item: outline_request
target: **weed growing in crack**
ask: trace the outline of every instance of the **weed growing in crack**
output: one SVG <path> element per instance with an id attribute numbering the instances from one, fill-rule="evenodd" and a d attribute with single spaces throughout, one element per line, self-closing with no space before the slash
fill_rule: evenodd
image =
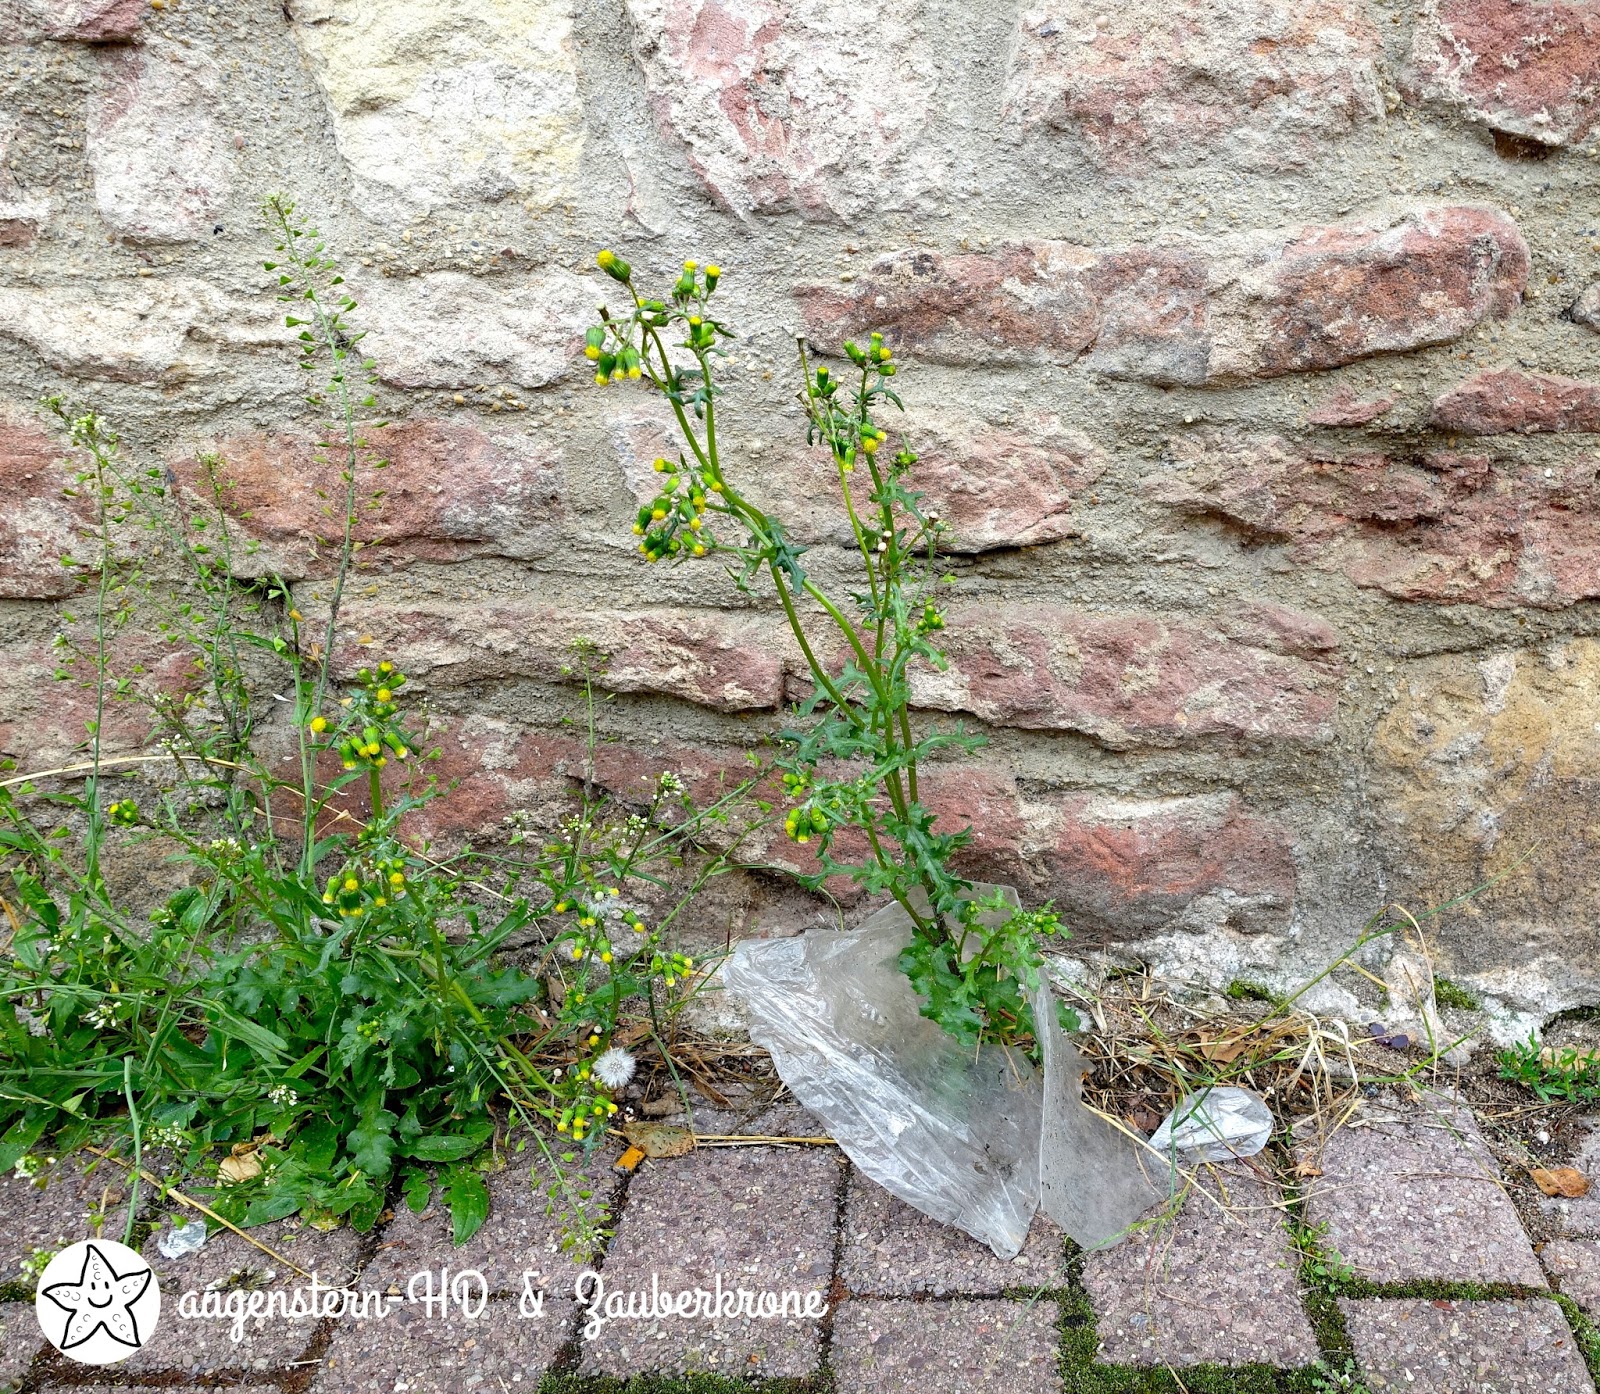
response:
<path id="1" fill-rule="evenodd" d="M 208 1201 L 221 1217 L 246 1226 L 294 1215 L 369 1229 L 392 1198 L 424 1210 L 438 1189 L 464 1242 L 488 1213 L 484 1172 L 526 1153 L 577 1251 L 590 1254 L 604 1236 L 606 1216 L 583 1172 L 617 1107 L 618 1052 L 668 1051 L 662 1036 L 702 977 L 675 937 L 683 906 L 738 859 L 743 801 L 759 770 L 696 801 L 670 771 L 641 799 L 611 796 L 592 778 L 593 674 L 605 656 L 586 644 L 573 654 L 590 706 L 591 761 L 558 828 L 528 823 L 502 856 L 474 850 L 442 858 L 414 831 L 416 814 L 450 791 L 431 771 L 430 721 L 396 662 L 378 655 L 347 676 L 335 656 L 342 596 L 362 562 L 357 522 L 383 471 L 372 361 L 363 357 L 355 307 L 324 240 L 285 200 L 267 202 L 276 279 L 333 483 L 327 498 L 325 619 L 309 624 L 288 580 L 246 564 L 226 460 L 204 456 L 194 490 L 174 490 L 163 470 L 143 467 L 95 411 L 48 402 L 81 466 L 76 485 L 95 520 L 74 567 L 91 605 L 63 618 L 58 675 L 88 709 L 82 748 L 64 764 L 0 778 L 0 903 L 11 927 L 0 966 L 0 1168 L 19 1164 L 46 1136 L 60 1153 L 91 1141 L 130 1151 L 134 1167 L 153 1145 L 173 1150 L 181 1168 L 212 1179 Z M 130 855 L 171 862 L 188 883 L 146 912 L 118 890 L 112 862 Z M 536 962 L 511 960 L 511 945 L 532 938 Z"/>

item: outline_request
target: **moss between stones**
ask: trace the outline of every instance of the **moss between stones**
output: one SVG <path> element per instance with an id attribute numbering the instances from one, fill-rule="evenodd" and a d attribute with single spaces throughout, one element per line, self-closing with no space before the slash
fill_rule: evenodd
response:
<path id="1" fill-rule="evenodd" d="M 1442 977 L 1434 977 L 1434 995 L 1436 1004 L 1442 1008 L 1451 1008 L 1469 1011 L 1479 1011 L 1482 1007 L 1482 1001 L 1469 990 L 1450 980 Z"/>

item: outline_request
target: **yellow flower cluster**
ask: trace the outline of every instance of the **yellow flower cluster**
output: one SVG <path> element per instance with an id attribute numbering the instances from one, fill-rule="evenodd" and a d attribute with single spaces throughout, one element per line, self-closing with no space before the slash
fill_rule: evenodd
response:
<path id="1" fill-rule="evenodd" d="M 337 732 L 337 742 L 329 744 L 338 750 L 344 770 L 353 770 L 363 765 L 383 769 L 391 755 L 397 760 L 406 761 L 411 751 L 395 718 L 398 712 L 396 693 L 408 680 L 390 661 L 384 660 L 373 669 L 361 668 L 355 678 L 363 686 L 359 697 L 346 697 L 340 704 L 345 710 Z M 313 735 L 324 735 L 329 729 L 329 720 L 320 714 L 309 719 L 308 728 Z"/>
<path id="2" fill-rule="evenodd" d="M 371 914 L 405 898 L 407 881 L 405 861 L 396 857 L 377 860 L 369 866 L 350 866 L 328 880 L 322 898 L 323 905 L 336 907 L 341 918 L 357 919 Z"/>
<path id="3" fill-rule="evenodd" d="M 638 548 L 650 562 L 681 555 L 702 557 L 715 545 L 715 539 L 705 532 L 705 517 L 708 501 L 723 492 L 723 484 L 708 471 L 662 457 L 655 460 L 653 470 L 666 476 L 663 489 L 650 504 L 639 509 L 633 529 L 635 535 L 642 538 Z"/>

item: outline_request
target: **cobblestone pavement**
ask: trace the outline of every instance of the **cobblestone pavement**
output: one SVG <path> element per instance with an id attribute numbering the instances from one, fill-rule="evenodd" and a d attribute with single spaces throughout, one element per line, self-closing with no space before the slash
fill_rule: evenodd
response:
<path id="1" fill-rule="evenodd" d="M 573 1291 L 582 1269 L 560 1250 L 559 1231 L 523 1166 L 491 1177 L 491 1219 L 465 1247 L 453 1248 L 444 1214 L 401 1211 L 368 1236 L 279 1223 L 251 1233 L 321 1282 L 402 1299 L 416 1277 L 469 1300 L 444 1312 L 397 1299 L 383 1320 L 242 1318 L 238 1324 L 181 1319 L 176 1306 L 184 1290 L 284 1294 L 303 1281 L 284 1264 L 226 1232 L 180 1261 L 159 1256 L 160 1209 L 141 1203 L 144 1249 L 162 1281 L 163 1320 L 140 1354 L 106 1370 L 74 1365 L 43 1344 L 31 1307 L 30 1266 L 101 1219 L 107 1237 L 120 1236 L 127 1211 L 120 1172 L 63 1162 L 38 1183 L 0 1177 L 0 1390 L 192 1389 L 249 1386 L 292 1394 L 586 1394 L 637 1378 L 643 1390 L 725 1390 L 740 1385 L 823 1394 L 1056 1394 L 1164 1391 L 1456 1394 L 1593 1394 L 1600 1338 L 1600 1203 L 1539 1200 L 1525 1176 L 1503 1173 L 1472 1114 L 1445 1097 L 1398 1106 L 1370 1102 L 1329 1139 L 1301 1136 L 1275 1157 L 1201 1169 L 1176 1216 L 1154 1217 L 1116 1248 L 1083 1255 L 1041 1216 L 1020 1256 L 1009 1262 L 899 1203 L 822 1145 L 707 1148 L 618 1177 L 601 1154 L 587 1181 L 612 1203 L 614 1233 L 596 1267 L 609 1293 L 670 1292 L 706 1285 L 796 1294 L 782 1315 L 612 1320 L 593 1331 Z M 749 1121 L 742 1130 L 764 1136 L 816 1134 L 816 1122 L 792 1108 Z M 701 1131 L 723 1133 L 739 1126 L 728 1116 L 702 1117 Z M 1600 1167 L 1600 1127 L 1576 1162 Z M 1514 1198 L 1547 1238 L 1532 1244 Z"/>

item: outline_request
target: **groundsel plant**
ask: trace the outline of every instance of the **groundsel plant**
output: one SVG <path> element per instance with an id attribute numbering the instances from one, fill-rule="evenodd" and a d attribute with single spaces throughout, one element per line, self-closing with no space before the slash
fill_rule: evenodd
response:
<path id="1" fill-rule="evenodd" d="M 411 831 L 417 810 L 450 792 L 432 773 L 427 718 L 398 664 L 378 652 L 351 675 L 334 666 L 336 623 L 345 586 L 360 564 L 355 523 L 381 468 L 372 373 L 337 265 L 317 232 L 280 199 L 266 206 L 276 274 L 309 403 L 319 412 L 328 480 L 322 625 L 310 626 L 282 576 L 248 577 L 223 460 L 203 456 L 197 489 L 172 490 L 162 469 L 139 467 L 115 431 L 94 411 L 48 402 L 80 467 L 75 485 L 95 518 L 80 555 L 66 558 L 89 603 L 63 615 L 57 675 L 88 712 L 81 749 L 57 767 L 0 775 L 0 912 L 11 930 L 0 950 L 0 1169 L 18 1166 L 44 1138 L 58 1154 L 90 1141 L 117 1148 L 137 1169 L 143 1151 L 158 1145 L 228 1221 L 250 1225 L 293 1215 L 370 1227 L 395 1194 L 421 1211 L 439 1188 L 464 1241 L 488 1212 L 482 1172 L 529 1148 L 576 1250 L 593 1251 L 605 1211 L 569 1164 L 598 1145 L 644 1050 L 666 1052 L 667 1025 L 698 979 L 673 937 L 678 914 L 707 879 L 728 869 L 739 837 L 727 825 L 758 772 L 698 806 L 671 772 L 643 799 L 613 799 L 591 779 L 575 781 L 569 815 L 550 838 L 531 822 L 502 856 L 478 849 L 443 858 Z M 152 909 L 134 906 L 106 867 L 109 853 L 177 866 L 181 887 Z M 586 676 L 604 657 L 583 644 L 577 660 Z M 720 854 L 703 851 L 700 837 L 715 825 Z M 150 682 L 152 648 L 170 680 Z"/>
<path id="2" fill-rule="evenodd" d="M 597 263 L 628 297 L 620 313 L 604 305 L 585 343 L 597 385 L 640 382 L 669 402 L 677 428 L 676 449 L 654 461 L 661 489 L 637 514 L 634 532 L 646 563 L 721 558 L 741 590 L 770 583 L 808 668 L 814 689 L 784 737 L 780 766 L 790 806 L 784 827 L 795 843 L 814 844 L 818 872 L 803 879 L 815 887 L 831 875 L 846 874 L 871 892 L 889 892 L 913 920 L 913 939 L 900 958 L 928 1016 L 963 1040 L 1026 1041 L 1033 1029 L 1027 994 L 1039 984 L 1040 938 L 1063 932 L 1053 912 L 1012 908 L 999 894 L 981 898 L 951 863 L 971 838 L 971 828 L 940 832 L 919 788 L 919 769 L 931 756 L 976 749 L 980 736 L 913 725 L 909 681 L 917 665 L 943 670 L 947 662 L 935 639 L 946 623 L 938 601 L 940 544 L 950 531 L 910 485 L 917 454 L 902 439 L 896 448 L 882 420 L 903 405 L 890 384 L 899 369 L 881 333 L 843 344 L 844 376 L 798 351 L 807 444 L 827 451 L 853 534 L 861 585 L 842 601 L 819 586 L 781 520 L 754 504 L 740 487 L 738 460 L 725 459 L 718 431 L 717 363 L 733 334 L 712 312 L 723 269 L 689 260 L 664 295 L 642 292 L 627 261 L 604 249 Z M 869 851 L 857 862 L 835 858 L 836 833 L 858 829 Z"/>

